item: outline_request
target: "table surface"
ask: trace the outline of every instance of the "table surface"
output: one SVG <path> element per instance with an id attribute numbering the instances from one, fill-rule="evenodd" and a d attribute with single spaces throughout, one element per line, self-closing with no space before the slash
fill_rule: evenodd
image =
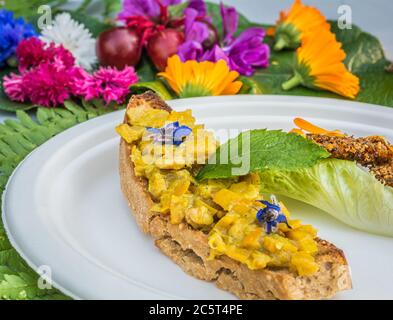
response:
<path id="1" fill-rule="evenodd" d="M 304 3 L 316 6 L 325 14 L 327 18 L 336 20 L 341 15 L 337 12 L 340 5 L 346 5 L 350 6 L 352 13 L 352 22 L 360 27 L 364 30 L 378 37 L 384 46 L 386 55 L 389 59 L 393 60 L 393 27 L 390 20 L 393 12 L 393 0 L 388 0 L 303 0 Z M 278 17 L 279 11 L 290 6 L 293 1 L 289 0 L 223 0 L 225 4 L 234 6 L 248 18 L 252 21 L 268 23 L 274 23 Z M 9 117 L 13 117 L 14 114 L 0 111 L 0 122 Z M 219 3 L 221 0 L 210 0 L 210 1 Z M 79 2 L 80 0 L 69 1 L 72 2 Z"/>

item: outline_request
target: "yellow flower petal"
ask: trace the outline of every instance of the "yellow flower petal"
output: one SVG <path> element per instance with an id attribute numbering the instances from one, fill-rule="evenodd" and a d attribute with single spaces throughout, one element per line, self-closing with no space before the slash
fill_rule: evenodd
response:
<path id="1" fill-rule="evenodd" d="M 166 80 L 170 87 L 180 96 L 184 97 L 202 95 L 226 95 L 238 93 L 242 85 L 242 81 L 234 81 L 239 77 L 239 73 L 230 70 L 225 60 L 221 60 L 214 62 L 207 61 L 199 62 L 192 60 L 182 62 L 177 54 L 168 59 L 167 67 L 164 72 L 157 73 L 159 76 Z"/>

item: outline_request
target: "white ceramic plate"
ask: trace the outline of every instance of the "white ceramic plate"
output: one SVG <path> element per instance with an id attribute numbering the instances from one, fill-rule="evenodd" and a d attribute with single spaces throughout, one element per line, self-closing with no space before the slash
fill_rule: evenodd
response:
<path id="1" fill-rule="evenodd" d="M 123 110 L 87 122 L 70 129 L 50 140 L 35 151 L 20 165 L 11 178 L 4 195 L 3 218 L 10 240 L 29 265 L 36 269 L 43 265 L 49 266 L 54 284 L 67 294 L 75 298 L 98 299 L 231 299 L 232 295 L 216 288 L 213 284 L 197 280 L 183 273 L 180 268 L 155 248 L 152 240 L 139 231 L 120 191 L 118 172 L 118 139 L 113 128 L 123 119 Z M 339 100 L 296 97 L 262 96 L 235 96 L 231 97 L 215 97 L 169 101 L 170 105 L 176 110 L 192 109 L 198 121 L 213 129 L 230 128 L 248 129 L 252 128 L 291 129 L 293 117 L 300 116 L 329 129 L 339 129 L 361 136 L 381 133 L 393 142 L 393 109 Z M 393 299 L 393 238 L 378 236 L 355 230 L 314 208 L 296 201 L 288 201 L 288 205 L 294 215 L 314 225 L 319 229 L 321 237 L 327 239 L 343 249 L 352 269 L 354 290 L 338 294 L 336 298 L 359 299 Z"/>

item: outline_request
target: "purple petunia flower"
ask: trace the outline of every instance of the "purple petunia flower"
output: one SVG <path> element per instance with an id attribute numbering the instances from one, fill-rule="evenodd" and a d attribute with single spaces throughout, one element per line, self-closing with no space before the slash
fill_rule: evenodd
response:
<path id="1" fill-rule="evenodd" d="M 167 7 L 167 6 L 179 4 L 182 0 L 123 0 L 123 10 L 119 13 L 118 18 L 121 19 L 125 19 L 131 16 L 143 16 L 150 19 L 154 20 L 158 18 L 161 14 L 161 10 L 160 5 Z"/>
<path id="2" fill-rule="evenodd" d="M 237 71 L 242 75 L 251 76 L 254 72 L 254 68 L 260 67 L 267 67 L 269 63 L 270 49 L 268 45 L 262 42 L 265 35 L 264 29 L 255 27 L 244 30 L 231 44 L 223 48 L 224 53 L 228 56 L 230 68 Z"/>
<path id="3" fill-rule="evenodd" d="M 207 15 L 207 10 L 206 5 L 204 0 L 190 0 L 188 5 L 187 8 L 191 8 L 197 11 L 200 17 L 201 16 L 206 17 Z"/>
<path id="4" fill-rule="evenodd" d="M 185 42 L 179 46 L 178 52 L 179 56 L 182 61 L 193 60 L 199 60 L 204 51 L 202 43 L 209 37 L 209 32 L 208 28 L 206 24 L 197 19 L 199 16 L 199 12 L 192 8 L 188 8 L 184 10 L 184 28 Z"/>
<path id="5" fill-rule="evenodd" d="M 212 49 L 207 51 L 201 55 L 200 60 L 201 61 L 209 61 L 216 62 L 220 60 L 225 60 L 229 66 L 229 60 L 228 56 L 219 45 L 216 44 Z"/>
<path id="6" fill-rule="evenodd" d="M 238 15 L 234 7 L 225 8 L 223 4 L 221 3 L 220 11 L 222 16 L 223 24 L 223 31 L 224 39 L 221 47 L 217 46 L 217 45 L 207 52 L 204 53 L 201 59 L 207 60 L 215 62 L 221 59 L 226 60 L 231 69 L 236 71 L 243 75 L 249 76 L 252 75 L 257 67 L 267 67 L 269 63 L 270 50 L 268 45 L 262 42 L 266 33 L 263 28 L 255 27 L 249 28 L 245 30 L 236 38 L 234 35 L 238 27 Z"/>
<path id="7" fill-rule="evenodd" d="M 233 7 L 225 7 L 222 2 L 221 4 L 220 2 L 220 11 L 222 19 L 223 30 L 223 34 L 224 38 L 223 41 L 224 45 L 230 43 L 234 40 L 234 35 L 238 28 L 238 14 L 235 8 Z"/>
<path id="8" fill-rule="evenodd" d="M 262 42 L 266 33 L 263 28 L 254 27 L 246 29 L 237 37 L 235 37 L 238 27 L 238 13 L 234 7 L 225 7 L 221 2 L 220 7 L 220 12 L 222 17 L 223 33 L 223 38 L 220 45 L 216 44 L 209 50 L 204 50 L 203 46 L 203 42 L 209 35 L 207 25 L 202 22 L 196 12 L 189 8 L 185 10 L 185 28 L 186 40 L 179 48 L 178 54 L 182 61 L 191 60 L 215 62 L 221 60 L 225 60 L 231 69 L 236 71 L 243 75 L 249 76 L 252 75 L 257 67 L 267 67 L 269 62 L 270 50 L 268 45 Z"/>
<path id="9" fill-rule="evenodd" d="M 196 41 L 187 41 L 185 42 L 179 46 L 178 50 L 178 54 L 181 61 L 184 62 L 189 60 L 193 60 L 202 61 L 201 57 L 203 56 L 204 52 L 204 50 L 202 44 Z M 206 60 L 208 59 L 203 59 Z"/>
<path id="10" fill-rule="evenodd" d="M 185 21 L 184 22 L 184 28 L 185 40 L 188 41 L 196 41 L 200 43 L 201 43 L 208 38 L 209 34 L 209 32 L 208 28 L 206 24 L 202 22 L 197 20 L 199 14 L 197 10 L 190 8 L 188 8 L 184 10 Z"/>
<path id="11" fill-rule="evenodd" d="M 4 65 L 7 59 L 14 55 L 17 47 L 20 42 L 24 39 L 26 39 L 36 35 L 36 33 L 32 25 L 26 22 L 21 18 L 14 19 L 13 12 L 4 9 L 0 9 L 0 67 Z"/>

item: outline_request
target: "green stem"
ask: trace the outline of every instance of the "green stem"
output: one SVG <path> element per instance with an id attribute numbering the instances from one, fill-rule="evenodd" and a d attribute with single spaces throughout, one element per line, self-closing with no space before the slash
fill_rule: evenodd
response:
<path id="1" fill-rule="evenodd" d="M 189 98 L 193 97 L 210 96 L 213 94 L 208 90 L 202 86 L 195 85 L 188 83 L 187 84 L 183 86 L 179 95 L 179 98 Z"/>
<path id="2" fill-rule="evenodd" d="M 287 91 L 301 84 L 302 84 L 302 80 L 301 76 L 297 73 L 295 73 L 295 75 L 290 79 L 282 84 L 282 89 Z"/>
<path id="3" fill-rule="evenodd" d="M 279 51 L 286 47 L 288 44 L 286 38 L 282 36 L 279 36 L 276 42 L 275 41 L 274 49 L 275 51 Z"/>

